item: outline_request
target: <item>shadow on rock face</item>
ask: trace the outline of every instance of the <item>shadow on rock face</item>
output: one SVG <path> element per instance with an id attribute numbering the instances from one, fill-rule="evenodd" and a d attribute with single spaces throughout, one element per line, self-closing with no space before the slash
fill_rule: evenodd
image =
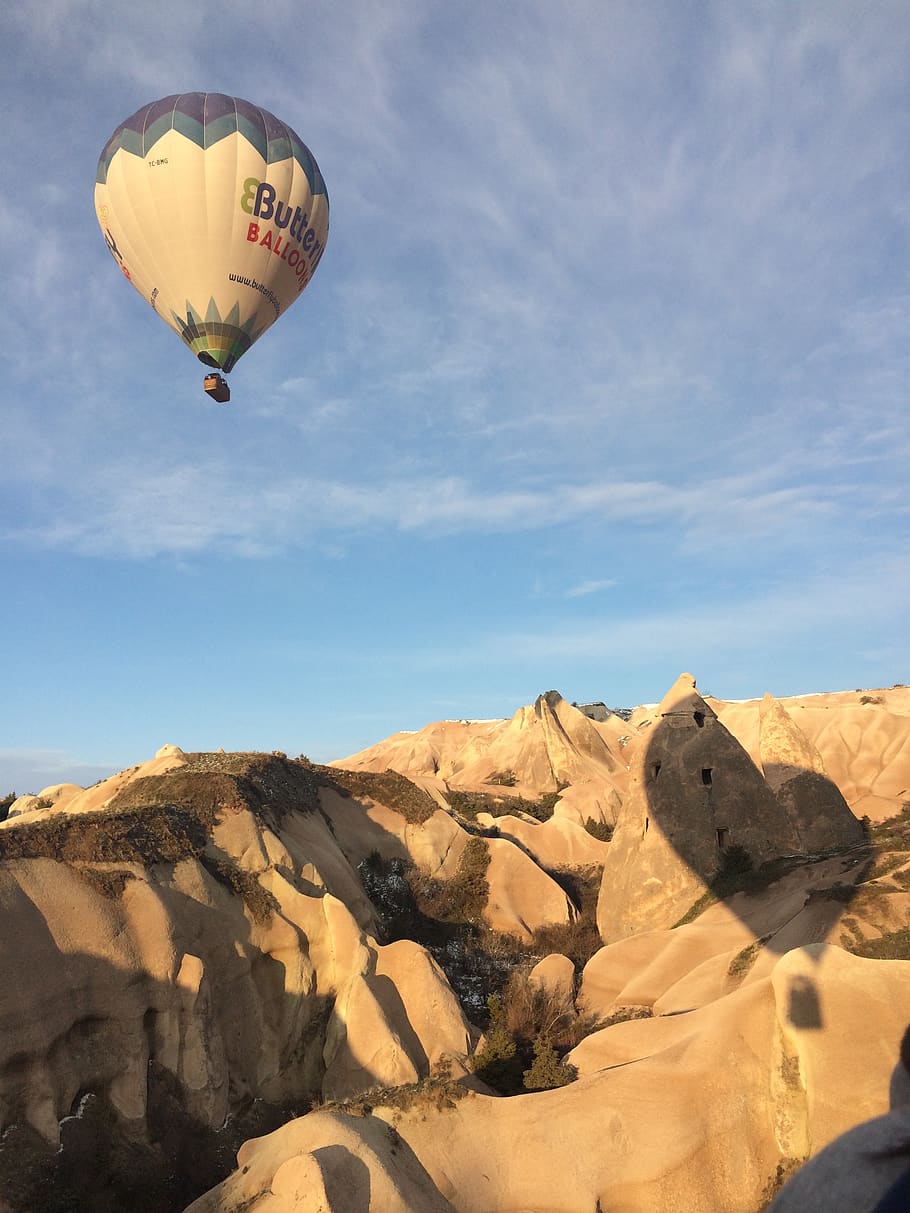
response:
<path id="1" fill-rule="evenodd" d="M 322 1173 L 323 1184 L 330 1209 L 344 1209 L 350 1213 L 371 1213 L 371 1180 L 369 1168 L 344 1145 L 330 1145 L 313 1150 L 313 1156 L 316 1160 Z"/>
<path id="2" fill-rule="evenodd" d="M 837 896 L 811 896 L 803 886 L 779 887 L 771 897 L 761 896 L 771 884 L 825 849 L 829 854 L 861 847 L 865 833 L 834 784 L 824 774 L 820 758 L 777 702 L 767 697 L 762 706 L 762 766 L 772 774 L 768 779 L 697 691 L 692 677 L 682 674 L 658 708 L 632 761 L 629 792 L 607 856 L 598 906 L 598 928 L 607 944 L 647 930 L 683 925 L 713 901 L 723 901 L 762 946 L 783 953 L 792 947 L 824 940 L 853 897 L 853 884 L 871 866 L 868 854 L 857 850 L 842 860 L 846 882 L 836 886 Z M 816 992 L 804 981 L 790 993 L 792 1024 L 804 1028 L 822 1027 L 822 1012 Z"/>

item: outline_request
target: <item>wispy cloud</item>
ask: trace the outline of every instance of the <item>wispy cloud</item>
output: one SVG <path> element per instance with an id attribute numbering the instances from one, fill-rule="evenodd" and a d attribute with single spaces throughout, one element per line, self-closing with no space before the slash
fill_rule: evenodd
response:
<path id="1" fill-rule="evenodd" d="M 565 590 L 563 596 L 569 599 L 586 597 L 614 587 L 619 583 L 613 577 L 605 579 L 593 579 L 582 582 Z"/>
<path id="2" fill-rule="evenodd" d="M 845 527 L 860 515 L 901 512 L 904 500 L 840 481 L 834 492 L 826 483 L 777 484 L 772 469 L 744 477 L 721 477 L 691 484 L 648 481 L 589 481 L 489 490 L 460 477 L 401 477 L 387 481 L 348 481 L 296 476 L 260 476 L 256 469 L 239 478 L 229 465 L 212 461 L 173 467 L 126 460 L 120 464 L 91 470 L 84 482 L 47 487 L 44 519 L 15 528 L 8 522 L 0 530 L 4 539 L 80 552 L 141 558 L 158 554 L 202 552 L 210 547 L 243 556 L 264 556 L 333 534 L 392 530 L 432 534 L 486 534 L 542 530 L 594 520 L 604 526 L 648 527 L 659 523 L 685 551 L 715 551 L 744 544 L 773 545 L 777 551 L 810 547 L 819 528 Z M 607 583 L 588 582 L 575 594 L 595 592 Z"/>

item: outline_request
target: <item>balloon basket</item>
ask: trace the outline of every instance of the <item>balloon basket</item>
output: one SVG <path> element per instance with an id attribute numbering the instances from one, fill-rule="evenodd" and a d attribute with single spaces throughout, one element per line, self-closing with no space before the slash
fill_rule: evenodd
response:
<path id="1" fill-rule="evenodd" d="M 216 401 L 220 403 L 225 403 L 230 401 L 230 390 L 227 382 L 223 376 L 219 374 L 209 374 L 205 376 L 203 384 L 205 392 Z"/>

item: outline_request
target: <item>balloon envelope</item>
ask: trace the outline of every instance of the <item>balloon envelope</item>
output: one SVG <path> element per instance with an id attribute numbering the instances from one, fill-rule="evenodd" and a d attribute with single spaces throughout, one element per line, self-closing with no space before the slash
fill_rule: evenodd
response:
<path id="1" fill-rule="evenodd" d="M 229 372 L 239 358 L 299 296 L 309 282 L 325 248 L 329 223 L 329 202 L 322 176 L 312 155 L 295 133 L 274 115 L 239 98 L 210 93 L 172 95 L 142 107 L 114 131 L 99 160 L 95 190 L 95 212 L 109 248 L 127 279 L 205 364 Z"/>

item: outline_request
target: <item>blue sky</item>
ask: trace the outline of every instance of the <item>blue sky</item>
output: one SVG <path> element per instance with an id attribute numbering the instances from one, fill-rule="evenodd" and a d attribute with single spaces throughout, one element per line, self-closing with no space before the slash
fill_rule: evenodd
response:
<path id="1" fill-rule="evenodd" d="M 189 749 L 279 749 L 325 761 L 438 718 L 506 716 L 547 688 L 620 706 L 655 700 L 687 669 L 705 692 L 735 699 L 908 682 L 908 442 L 910 159 L 910 7 L 900 2 L 440 2 L 157 3 L 154 8 L 83 0 L 37 0 L 0 14 L 3 182 L 0 545 L 5 577 L 0 609 L 0 794 L 69 779 L 84 783 L 148 757 L 167 741 Z M 306 294 L 235 368 L 230 406 L 214 406 L 201 391 L 202 367 L 118 275 L 93 216 L 96 159 L 113 128 L 148 100 L 195 89 L 240 95 L 277 113 L 305 139 L 324 173 L 332 205 L 328 249 Z"/>

